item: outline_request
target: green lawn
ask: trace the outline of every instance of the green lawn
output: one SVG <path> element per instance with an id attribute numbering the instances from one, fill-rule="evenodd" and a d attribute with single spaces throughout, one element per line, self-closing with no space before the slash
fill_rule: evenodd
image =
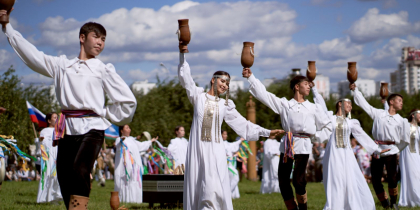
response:
<path id="1" fill-rule="evenodd" d="M 47 204 L 37 204 L 36 201 L 38 182 L 4 182 L 0 193 L 0 210 L 10 210 L 25 209 L 36 210 L 65 209 L 63 202 L 59 205 Z M 273 210 L 286 209 L 280 194 L 277 193 L 268 195 L 263 195 L 259 194 L 260 183 L 245 180 L 239 184 L 241 198 L 233 200 L 234 208 L 240 210 L 255 210 L 259 209 L 264 210 Z M 101 210 L 110 209 L 109 204 L 110 193 L 113 189 L 113 181 L 107 181 L 105 188 L 97 186 L 97 182 L 93 182 L 93 189 L 91 193 L 91 199 L 89 205 L 89 210 Z M 325 196 L 323 186 L 321 183 L 308 183 L 307 192 L 308 190 L 308 209 L 321 210 L 325 203 Z M 148 209 L 148 204 L 134 205 L 124 205 L 130 209 Z M 378 210 L 382 209 L 376 197 L 374 195 Z M 420 208 L 399 208 L 404 209 L 420 210 Z M 158 204 L 155 204 L 155 209 L 160 209 Z"/>

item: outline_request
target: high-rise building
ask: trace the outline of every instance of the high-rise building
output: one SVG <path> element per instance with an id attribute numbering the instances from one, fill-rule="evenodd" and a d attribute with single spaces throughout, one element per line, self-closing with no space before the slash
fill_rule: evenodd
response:
<path id="1" fill-rule="evenodd" d="M 420 49 L 416 49 L 413 47 L 403 47 L 402 50 L 401 60 L 399 66 L 398 64 L 398 69 L 390 74 L 391 82 L 391 88 L 393 92 L 397 92 L 404 91 L 410 94 L 417 92 L 420 88 Z"/>
<path id="2" fill-rule="evenodd" d="M 324 98 L 329 99 L 330 95 L 330 81 L 329 77 L 325 76 L 326 75 L 317 74 L 316 77 L 313 82 L 315 83 L 315 86 L 318 91 Z"/>

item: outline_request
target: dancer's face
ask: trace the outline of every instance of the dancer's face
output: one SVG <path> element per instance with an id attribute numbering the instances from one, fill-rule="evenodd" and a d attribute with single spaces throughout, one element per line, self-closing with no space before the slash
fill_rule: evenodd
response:
<path id="1" fill-rule="evenodd" d="M 130 136 L 131 132 L 131 127 L 130 129 L 129 125 L 124 125 L 124 126 L 121 132 L 123 136 Z"/>
<path id="2" fill-rule="evenodd" d="M 50 127 L 54 127 L 56 123 L 57 117 L 58 117 L 57 114 L 53 113 L 55 114 L 52 114 L 50 121 L 49 119 L 48 122 L 50 126 Z"/>
<path id="3" fill-rule="evenodd" d="M 225 79 L 221 78 L 217 78 L 216 83 L 216 89 L 217 87 L 218 94 L 222 94 L 226 92 L 228 90 L 229 86 L 229 81 Z M 214 78 L 212 79 L 213 81 L 214 82 Z M 211 87 L 214 88 L 214 86 Z M 214 83 L 212 84 L 215 85 Z"/>
<path id="4" fill-rule="evenodd" d="M 344 108 L 345 114 L 347 114 L 351 112 L 352 108 L 352 102 L 350 101 L 344 101 Z M 341 104 L 338 105 L 341 107 Z"/>
<path id="5" fill-rule="evenodd" d="M 308 96 L 310 92 L 310 86 L 308 81 L 304 81 L 302 82 L 301 82 L 295 85 L 295 90 L 299 92 L 300 94 L 304 96 Z"/>
<path id="6" fill-rule="evenodd" d="M 94 32 L 90 32 L 87 36 L 86 38 L 84 34 L 81 34 L 80 37 L 80 41 L 86 54 L 94 57 L 98 56 L 103 50 L 105 46 L 105 42 L 106 36 L 104 35 L 99 35 Z"/>
<path id="7" fill-rule="evenodd" d="M 176 133 L 178 138 L 181 138 L 185 136 L 185 131 L 184 127 L 180 127 L 178 131 Z"/>
<path id="8" fill-rule="evenodd" d="M 390 105 L 393 106 L 396 111 L 398 111 L 402 109 L 403 105 L 403 100 L 400 96 L 396 96 L 394 99 L 390 100 Z"/>
<path id="9" fill-rule="evenodd" d="M 420 121 L 420 113 L 415 113 L 414 116 L 414 118 L 418 124 Z"/>
<path id="10" fill-rule="evenodd" d="M 228 136 L 227 130 L 226 132 L 225 130 L 222 134 L 222 136 L 223 140 L 227 140 Z"/>

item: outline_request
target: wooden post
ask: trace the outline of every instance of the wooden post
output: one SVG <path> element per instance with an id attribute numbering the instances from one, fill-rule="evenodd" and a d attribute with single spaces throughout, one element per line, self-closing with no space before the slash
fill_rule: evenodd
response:
<path id="1" fill-rule="evenodd" d="M 256 147 L 256 141 L 248 141 L 249 145 L 252 151 L 253 155 L 249 155 L 249 157 L 247 161 L 247 168 L 248 172 L 247 174 L 247 178 L 252 181 L 256 181 L 258 180 L 257 176 L 256 165 L 256 156 L 257 152 Z M 247 118 L 250 122 L 255 123 L 256 123 L 256 117 L 255 102 L 253 102 L 252 97 L 253 96 L 250 96 L 250 100 L 246 103 L 247 111 Z"/>
<path id="2" fill-rule="evenodd" d="M 37 134 L 33 121 L 32 123 L 32 127 L 34 132 L 35 138 L 39 138 L 37 136 Z"/>

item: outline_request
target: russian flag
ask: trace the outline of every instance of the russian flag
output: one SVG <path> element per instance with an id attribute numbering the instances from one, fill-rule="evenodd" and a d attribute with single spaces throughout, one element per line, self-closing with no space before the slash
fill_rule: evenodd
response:
<path id="1" fill-rule="evenodd" d="M 115 140 L 119 137 L 119 127 L 116 125 L 112 124 L 109 128 L 105 130 L 105 139 L 112 140 L 116 141 Z"/>
<path id="2" fill-rule="evenodd" d="M 47 127 L 46 115 L 44 114 L 32 105 L 27 101 L 26 102 L 26 103 L 31 120 L 33 123 L 37 123 L 39 127 Z"/>

